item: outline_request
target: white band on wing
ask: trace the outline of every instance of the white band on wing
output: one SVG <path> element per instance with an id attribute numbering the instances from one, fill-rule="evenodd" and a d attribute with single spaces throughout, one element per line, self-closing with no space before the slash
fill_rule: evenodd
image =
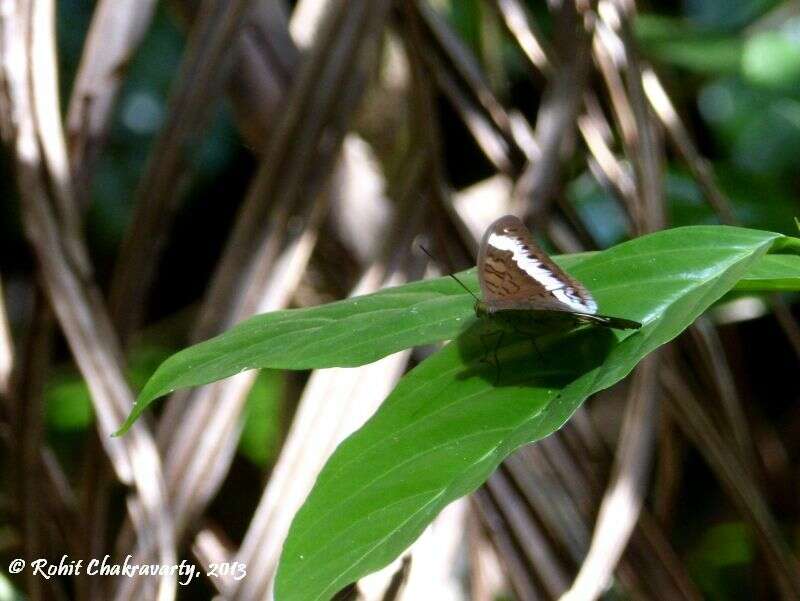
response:
<path id="1" fill-rule="evenodd" d="M 518 238 L 491 233 L 486 243 L 497 249 L 512 252 L 512 258 L 520 269 L 540 284 L 558 300 L 573 310 L 592 314 L 597 311 L 596 302 L 587 294 L 587 299 L 581 299 L 572 286 L 558 278 L 554 273 L 537 259 L 528 255 L 523 243 Z"/>

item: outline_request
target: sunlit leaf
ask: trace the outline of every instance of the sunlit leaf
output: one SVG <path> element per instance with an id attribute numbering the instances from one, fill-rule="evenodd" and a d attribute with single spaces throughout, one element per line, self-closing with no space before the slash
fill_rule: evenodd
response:
<path id="1" fill-rule="evenodd" d="M 209 383 L 254 368 L 297 369 L 356 366 L 368 363 L 402 349 L 454 338 L 474 320 L 473 299 L 448 277 L 411 284 L 314 308 L 279 311 L 253 317 L 221 335 L 177 353 L 164 362 L 145 386 L 121 431 L 125 431 L 153 399 L 178 388 Z M 584 282 L 596 296 L 602 312 L 646 322 L 652 315 L 641 313 L 642 307 L 634 302 L 636 293 L 664 294 L 671 291 L 670 272 L 690 273 L 696 263 L 704 268 L 741 251 L 742 245 L 751 252 L 747 241 L 780 238 L 778 234 L 721 226 L 697 226 L 663 231 L 622 244 L 606 251 L 559 257 L 557 261 Z M 473 271 L 460 274 L 468 288 L 479 290 Z"/>
<path id="2" fill-rule="evenodd" d="M 717 226 L 665 231 L 591 255 L 572 265 L 572 272 L 588 284 L 605 312 L 639 320 L 645 325 L 636 332 L 591 328 L 537 338 L 535 352 L 529 339 L 513 338 L 499 349 L 500 379 L 485 361 L 487 352 L 483 334 L 492 322 L 478 324 L 404 377 L 375 415 L 335 451 L 320 475 L 308 499 L 297 514 L 285 544 L 276 580 L 276 598 L 280 601 L 307 601 L 327 599 L 343 586 L 384 566 L 400 554 L 447 504 L 479 486 L 506 456 L 523 444 L 541 439 L 561 427 L 588 395 L 608 387 L 625 377 L 645 355 L 679 334 L 738 281 L 771 247 L 778 234 Z"/>

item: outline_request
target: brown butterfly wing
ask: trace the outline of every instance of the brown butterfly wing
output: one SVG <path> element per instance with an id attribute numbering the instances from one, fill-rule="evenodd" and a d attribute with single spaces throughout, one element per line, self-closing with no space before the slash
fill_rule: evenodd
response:
<path id="1" fill-rule="evenodd" d="M 575 312 L 595 314 L 598 308 L 591 295 L 583 285 L 559 268 L 534 241 L 529 231 L 517 217 L 509 215 L 496 220 L 487 230 L 480 245 L 478 260 L 478 273 L 483 299 L 489 312 L 524 309 Z"/>

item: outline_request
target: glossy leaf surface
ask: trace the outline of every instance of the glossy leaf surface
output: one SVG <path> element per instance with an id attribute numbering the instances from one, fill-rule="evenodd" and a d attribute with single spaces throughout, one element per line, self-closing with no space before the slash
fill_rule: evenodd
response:
<path id="1" fill-rule="evenodd" d="M 277 598 L 281 601 L 326 599 L 346 584 L 382 567 L 401 553 L 448 503 L 478 487 L 507 455 L 523 444 L 538 440 L 559 428 L 588 396 L 621 380 L 647 354 L 679 333 L 759 262 L 777 237 L 745 230 L 693 229 L 691 237 L 654 236 L 592 256 L 572 266 L 573 273 L 588 284 L 605 311 L 643 321 L 644 327 L 636 333 L 587 328 L 537 337 L 537 353 L 525 336 L 514 336 L 498 349 L 499 379 L 486 361 L 486 335 L 492 331 L 491 319 L 475 326 L 406 376 L 372 419 L 338 448 L 324 469 L 303 508 L 297 514 L 284 549 L 276 583 Z"/>
<path id="2" fill-rule="evenodd" d="M 120 432 L 125 432 L 151 401 L 178 388 L 210 383 L 252 368 L 299 369 L 359 366 L 406 348 L 455 338 L 474 322 L 473 299 L 449 277 L 410 284 L 317 307 L 273 312 L 252 317 L 219 336 L 176 353 L 164 362 L 145 386 Z M 793 240 L 773 233 L 721 226 L 696 226 L 663 231 L 627 242 L 601 252 L 557 257 L 557 262 L 587 285 L 599 303 L 602 313 L 645 322 L 658 316 L 660 304 L 708 271 L 735 257 L 750 256 L 758 246 L 757 258 L 775 241 L 793 251 Z M 792 267 L 781 259 L 769 264 L 752 264 L 758 271 L 746 289 L 776 289 L 777 281 L 786 290 L 787 271 Z M 479 291 L 474 269 L 458 275 L 471 290 Z M 775 255 L 795 260 L 794 255 Z M 769 280 L 770 268 L 776 281 Z"/>

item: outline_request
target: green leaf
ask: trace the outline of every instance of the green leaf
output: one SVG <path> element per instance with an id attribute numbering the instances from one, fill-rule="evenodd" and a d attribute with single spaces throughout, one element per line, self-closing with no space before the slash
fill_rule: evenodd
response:
<path id="1" fill-rule="evenodd" d="M 56 374 L 45 388 L 45 418 L 48 428 L 59 431 L 79 431 L 86 430 L 93 422 L 94 414 L 90 396 L 86 382 L 77 374 Z"/>
<path id="2" fill-rule="evenodd" d="M 800 83 L 800 45 L 791 35 L 773 31 L 766 31 L 750 37 L 745 44 L 742 60 L 742 73 L 745 79 L 751 83 L 782 91 L 790 91 L 797 88 Z"/>
<path id="3" fill-rule="evenodd" d="M 684 228 L 653 234 L 576 260 L 569 271 L 587 284 L 605 313 L 639 320 L 645 325 L 636 332 L 589 328 L 535 338 L 540 353 L 534 352 L 530 341 L 515 335 L 497 351 L 502 375 L 497 383 L 492 366 L 485 364 L 488 321 L 473 325 L 456 340 L 405 376 L 374 416 L 334 452 L 294 521 L 285 544 L 276 579 L 277 601 L 307 601 L 328 599 L 342 587 L 382 567 L 399 555 L 447 504 L 479 486 L 506 456 L 522 445 L 541 439 L 561 427 L 588 395 L 608 387 L 625 377 L 643 357 L 684 330 L 709 306 L 732 288 L 781 236 L 753 230 L 717 226 Z"/>
<path id="4" fill-rule="evenodd" d="M 55 431 L 72 432 L 86 430 L 94 422 L 94 412 L 88 387 L 85 380 L 75 368 L 58 368 L 51 373 L 44 390 L 45 420 L 48 427 Z M 138 345 L 132 349 L 128 361 L 126 376 L 133 386 L 142 387 L 160 364 L 171 354 L 169 349 L 146 345 Z"/>
<path id="5" fill-rule="evenodd" d="M 770 254 L 761 258 L 735 286 L 734 290 L 751 291 L 795 291 L 800 290 L 800 256 L 794 255 Z"/>
<path id="6" fill-rule="evenodd" d="M 244 424 L 239 441 L 239 451 L 257 466 L 264 467 L 272 461 L 277 454 L 280 435 L 280 419 L 281 399 L 284 393 L 284 381 L 282 372 L 270 370 L 263 370 L 258 376 L 249 392 L 244 411 Z"/>
<path id="7" fill-rule="evenodd" d="M 729 522 L 715 525 L 703 532 L 696 533 L 692 545 L 687 554 L 686 562 L 690 574 L 706 599 L 725 599 L 748 598 L 753 583 L 749 575 L 749 568 L 756 554 L 755 544 L 751 530 L 743 522 Z"/>
<path id="8" fill-rule="evenodd" d="M 331 367 L 351 367 L 373 362 L 389 354 L 412 346 L 433 343 L 456 336 L 466 320 L 474 316 L 471 298 L 448 277 L 416 283 L 312 308 L 277 311 L 250 318 L 221 335 L 188 348 L 172 356 L 163 363 L 142 390 L 132 411 L 121 431 L 126 430 L 151 401 L 178 388 L 206 384 L 253 368 L 308 369 Z M 477 285 L 474 275 L 465 275 L 465 281 L 477 291 Z"/>
<path id="9" fill-rule="evenodd" d="M 635 21 L 635 34 L 645 54 L 660 64 L 668 64 L 683 68 L 693 72 L 715 74 L 737 72 L 741 66 L 743 42 L 735 35 L 691 26 L 685 20 L 653 15 L 640 14 Z"/>
<path id="10" fill-rule="evenodd" d="M 472 298 L 448 277 L 423 281 L 313 308 L 279 311 L 252 317 L 219 336 L 183 350 L 167 359 L 146 384 L 119 433 L 124 433 L 153 400 L 178 388 L 206 384 L 253 368 L 300 369 L 359 366 L 406 348 L 454 338 L 474 320 Z M 692 261 L 710 265 L 736 250 L 743 239 L 792 240 L 776 234 L 722 226 L 694 226 L 663 231 L 622 244 L 606 251 L 556 257 L 557 262 L 582 280 L 595 294 L 604 313 L 641 321 L 648 316 L 637 314 L 633 305 L 609 291 L 608 302 L 601 293 L 601 286 L 614 281 L 616 290 L 624 289 L 619 283 L 637 282 L 636 273 L 648 273 L 656 261 L 691 268 Z M 474 270 L 458 274 L 468 287 L 477 292 L 478 286 Z M 620 272 L 617 257 L 625 257 L 626 269 Z M 649 282 L 642 284 L 650 289 Z"/>

